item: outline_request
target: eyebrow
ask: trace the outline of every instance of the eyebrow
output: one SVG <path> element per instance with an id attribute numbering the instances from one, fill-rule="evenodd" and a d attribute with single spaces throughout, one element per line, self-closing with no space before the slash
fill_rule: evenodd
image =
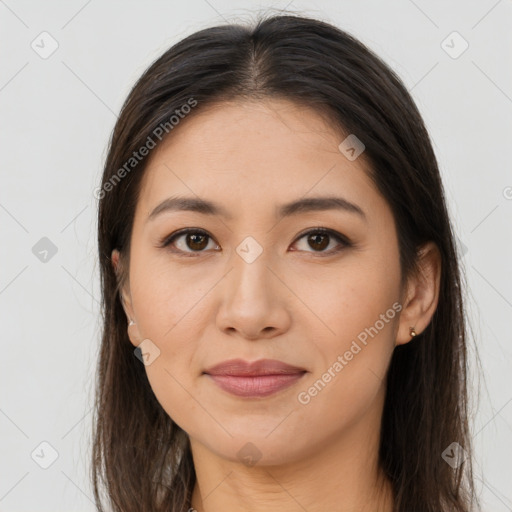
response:
<path id="1" fill-rule="evenodd" d="M 284 217 L 310 212 L 333 210 L 339 210 L 356 214 L 366 221 L 368 221 L 364 211 L 357 205 L 341 197 L 333 196 L 328 196 L 324 197 L 316 197 L 304 198 L 287 203 L 276 207 L 276 217 L 280 219 Z M 152 220 L 162 213 L 170 211 L 190 211 L 206 215 L 221 216 L 229 220 L 234 217 L 221 205 L 212 201 L 193 197 L 175 196 L 166 199 L 155 207 L 149 215 L 146 222 Z"/>

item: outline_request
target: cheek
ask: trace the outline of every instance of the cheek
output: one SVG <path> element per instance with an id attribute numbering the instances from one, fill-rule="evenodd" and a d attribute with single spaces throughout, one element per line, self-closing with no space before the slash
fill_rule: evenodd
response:
<path id="1" fill-rule="evenodd" d="M 358 338 L 364 342 L 365 335 L 370 329 L 374 339 L 384 340 L 393 337 L 394 326 L 397 322 L 397 307 L 392 308 L 399 296 L 399 288 L 396 283 L 399 278 L 397 270 L 392 266 L 362 258 L 354 264 L 348 264 L 338 271 L 312 283 L 302 293 L 307 299 L 307 303 L 320 321 L 316 322 L 330 341 L 327 345 L 330 353 L 349 348 L 351 341 Z M 378 333 L 372 328 L 376 326 Z"/>
<path id="2" fill-rule="evenodd" d="M 134 310 L 140 330 L 142 335 L 168 347 L 169 351 L 178 351 L 179 346 L 188 343 L 199 325 L 197 320 L 203 306 L 202 301 L 215 283 L 215 276 L 196 267 L 173 263 L 165 257 L 164 253 L 140 250 L 134 252 L 130 273 L 130 286 Z"/>
<path id="3" fill-rule="evenodd" d="M 347 420 L 348 416 L 357 415 L 371 403 L 380 389 L 395 345 L 395 337 L 401 306 L 398 302 L 397 269 L 378 262 L 369 265 L 367 259 L 364 264 L 350 265 L 350 271 L 340 271 L 336 278 L 309 287 L 311 309 L 318 313 L 323 323 L 317 322 L 323 334 L 317 338 L 316 344 L 321 354 L 321 362 L 302 388 L 303 395 L 297 400 L 316 414 L 327 416 L 336 422 Z M 340 403 L 340 408 L 331 406 Z"/>
<path id="4" fill-rule="evenodd" d="M 301 414 L 310 428 L 315 429 L 315 418 L 322 418 L 322 422 L 333 435 L 362 418 L 368 410 L 374 408 L 385 387 L 385 376 L 394 347 L 394 334 L 397 323 L 397 313 L 390 302 L 374 294 L 371 301 L 363 295 L 353 295 L 345 310 L 334 309 L 324 312 L 330 316 L 328 320 L 336 335 L 325 336 L 318 344 L 323 352 L 314 370 L 298 391 L 296 398 Z"/>
<path id="5" fill-rule="evenodd" d="M 209 403 L 190 385 L 190 376 L 179 372 L 181 368 L 189 365 L 178 363 L 170 366 L 165 359 L 166 355 L 162 353 L 162 356 L 146 367 L 146 374 L 153 393 L 162 408 L 173 421 L 187 433 L 193 432 L 196 427 L 201 433 L 201 428 L 211 420 L 207 413 L 206 409 L 202 404 Z"/>
<path id="6" fill-rule="evenodd" d="M 182 270 L 176 265 L 172 266 L 162 258 L 148 253 L 134 251 L 131 262 L 130 275 L 130 288 L 133 306 L 141 339 L 149 339 L 157 348 L 158 355 L 145 369 L 151 387 L 158 401 L 169 416 L 182 428 L 190 426 L 191 418 L 196 417 L 204 419 L 204 410 L 198 405 L 202 402 L 197 390 L 193 389 L 193 380 L 198 376 L 192 373 L 198 368 L 193 359 L 197 356 L 198 342 L 201 338 L 204 325 L 208 317 L 205 309 L 209 302 L 204 298 L 217 280 L 211 275 L 195 279 L 188 270 Z"/>

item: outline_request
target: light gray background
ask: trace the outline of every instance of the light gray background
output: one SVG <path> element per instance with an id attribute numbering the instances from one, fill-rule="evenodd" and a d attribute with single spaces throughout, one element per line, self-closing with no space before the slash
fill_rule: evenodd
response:
<path id="1" fill-rule="evenodd" d="M 169 46 L 198 29 L 229 20 L 247 20 L 258 8 L 286 8 L 329 21 L 357 36 L 397 71 L 417 101 L 433 140 L 466 269 L 473 336 L 482 361 L 485 382 L 473 377 L 474 390 L 481 389 L 479 408 L 472 428 L 476 451 L 477 482 L 485 509 L 492 512 L 512 511 L 512 435 L 512 346 L 511 342 L 512 294 L 512 175 L 511 171 L 512 109 L 512 0 L 459 1 L 455 2 L 415 0 L 377 1 L 257 1 L 191 0 L 187 2 L 74 0 L 69 2 L 0 0 L 0 61 L 1 163 L 0 220 L 2 229 L 0 291 L 2 356 L 0 360 L 0 511 L 94 511 L 88 477 L 93 376 L 96 362 L 99 332 L 99 286 L 96 258 L 96 201 L 92 193 L 99 182 L 108 140 L 117 114 L 131 86 L 146 67 Z M 44 60 L 30 45 L 46 30 L 59 44 L 57 51 Z M 451 58 L 441 44 L 455 30 L 470 44 L 459 58 Z M 43 263 L 31 250 L 42 237 L 49 237 L 58 252 Z M 52 451 L 42 443 L 46 440 L 59 454 L 49 469 L 43 469 L 30 457 L 49 463 Z M 462 47 L 448 40 L 454 51 Z"/>

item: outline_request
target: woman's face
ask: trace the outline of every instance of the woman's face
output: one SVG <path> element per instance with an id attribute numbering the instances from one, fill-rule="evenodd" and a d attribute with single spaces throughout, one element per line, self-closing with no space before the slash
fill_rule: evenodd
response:
<path id="1" fill-rule="evenodd" d="M 316 112 L 285 101 L 269 100 L 264 102 L 224 103 L 182 120 L 170 137 L 154 149 L 143 179 L 132 232 L 128 285 L 125 292 L 126 311 L 135 324 L 129 331 L 133 345 L 142 344 L 147 375 L 158 401 L 173 420 L 190 435 L 191 441 L 226 459 L 269 463 L 282 463 L 308 457 L 338 440 L 377 431 L 384 397 L 384 378 L 399 332 L 407 332 L 409 326 L 400 326 L 401 290 L 397 234 L 391 210 L 365 172 L 364 154 L 338 148 L 343 138 Z M 216 364 L 234 359 L 251 362 L 269 358 L 293 366 L 291 373 L 264 377 L 216 375 L 205 373 Z M 322 208 L 321 202 L 286 208 L 286 204 L 326 197 L 338 199 Z M 177 197 L 190 199 L 174 208 L 164 202 Z M 173 233 L 186 228 L 192 232 L 178 235 L 165 247 L 161 246 Z M 202 201 L 213 204 L 218 212 L 207 206 L 197 207 Z"/>

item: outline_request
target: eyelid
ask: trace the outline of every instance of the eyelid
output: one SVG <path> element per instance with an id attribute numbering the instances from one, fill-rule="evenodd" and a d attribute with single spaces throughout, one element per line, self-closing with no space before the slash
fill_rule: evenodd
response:
<path id="1" fill-rule="evenodd" d="M 305 252 L 322 257 L 336 254 L 344 248 L 351 247 L 354 245 L 349 238 L 335 230 L 321 226 L 314 226 L 306 229 L 298 234 L 295 238 L 292 245 L 308 234 L 325 234 L 335 239 L 338 243 L 342 244 L 343 248 L 332 249 L 329 251 L 305 251 Z M 205 230 L 201 228 L 195 228 L 191 227 L 178 230 L 160 240 L 158 246 L 160 248 L 165 249 L 176 239 L 183 235 L 191 233 L 205 235 L 218 244 L 213 236 Z M 179 250 L 170 251 L 181 256 L 198 256 L 207 251 L 183 251 Z"/>
<path id="2" fill-rule="evenodd" d="M 176 239 L 183 235 L 189 234 L 189 233 L 205 235 L 216 243 L 215 238 L 208 232 L 201 228 L 196 228 L 193 227 L 189 228 L 185 228 L 178 230 L 167 236 L 166 236 L 159 241 L 158 247 L 164 249 L 168 249 L 168 246 Z M 180 256 L 197 256 L 207 251 L 182 251 L 178 249 L 176 250 L 171 250 L 171 252 Z"/>
<path id="3" fill-rule="evenodd" d="M 321 226 L 314 226 L 309 228 L 308 228 L 303 231 L 299 233 L 295 239 L 294 243 L 301 238 L 308 234 L 313 233 L 318 233 L 325 234 L 329 235 L 348 246 L 353 244 L 350 239 L 341 233 L 333 229 L 328 228 Z"/>

